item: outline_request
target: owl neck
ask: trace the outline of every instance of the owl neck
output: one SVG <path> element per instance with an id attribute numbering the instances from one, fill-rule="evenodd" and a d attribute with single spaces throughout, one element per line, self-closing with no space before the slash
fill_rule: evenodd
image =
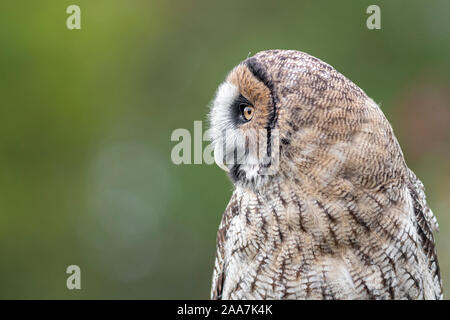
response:
<path id="1" fill-rule="evenodd" d="M 269 250 L 289 242 L 308 247 L 314 252 L 332 252 L 340 247 L 352 246 L 364 239 L 369 239 L 374 230 L 383 228 L 388 236 L 394 227 L 392 221 L 397 221 L 400 215 L 410 213 L 405 191 L 402 186 L 389 185 L 383 189 L 353 188 L 341 186 L 342 191 L 333 193 L 298 181 L 280 180 L 274 179 L 271 184 L 260 190 L 256 191 L 242 187 L 237 187 L 234 194 L 239 210 L 234 211 L 247 234 L 251 235 L 253 241 Z"/>

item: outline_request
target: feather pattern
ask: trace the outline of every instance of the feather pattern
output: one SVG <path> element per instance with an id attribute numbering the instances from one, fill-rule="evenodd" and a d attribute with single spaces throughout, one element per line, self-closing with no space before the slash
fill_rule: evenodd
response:
<path id="1" fill-rule="evenodd" d="M 246 136 L 247 144 L 259 139 L 247 132 L 257 129 L 265 130 L 269 156 L 279 153 L 279 161 L 275 171 L 261 171 L 268 166 L 266 162 L 227 164 L 235 189 L 222 218 L 217 236 L 217 248 L 211 292 L 212 299 L 442 299 L 442 287 L 433 233 L 438 229 L 437 220 L 427 205 L 423 185 L 406 164 L 401 149 L 390 125 L 378 105 L 357 86 L 329 65 L 312 56 L 297 51 L 272 50 L 261 52 L 249 58 L 234 68 L 218 91 L 210 116 L 216 148 L 221 146 L 218 141 L 223 130 L 232 130 L 228 137 Z M 234 99 L 241 94 L 256 108 L 252 120 L 241 124 L 234 123 L 228 115 Z M 276 144 L 275 137 L 279 137 L 280 143 Z"/>

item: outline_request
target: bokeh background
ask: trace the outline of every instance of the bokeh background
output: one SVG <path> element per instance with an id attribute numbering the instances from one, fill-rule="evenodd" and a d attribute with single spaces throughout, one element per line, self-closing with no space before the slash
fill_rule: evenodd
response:
<path id="1" fill-rule="evenodd" d="M 39 1 L 1 0 L 0 10 L 0 298 L 71 299 L 87 298 L 190 299 L 208 298 L 218 224 L 233 188 L 222 170 L 213 165 L 173 165 L 170 156 L 174 144 L 170 139 L 173 129 L 185 128 L 193 132 L 193 120 L 203 120 L 205 130 L 208 105 L 217 87 L 231 68 L 249 55 L 265 49 L 294 49 L 307 52 L 327 62 L 352 80 L 378 102 L 392 124 L 403 148 L 407 162 L 425 184 L 430 205 L 440 222 L 437 243 L 446 297 L 450 296 L 450 6 L 449 0 L 416 1 L 335 1 L 331 0 L 297 1 L 195 1 L 43 0 Z M 66 289 L 66 267 L 72 264 L 81 266 L 81 290 Z M 81 30 L 68 31 L 66 9 L 72 3 L 81 7 Z M 368 30 L 366 9 L 371 3 L 381 6 L 381 30 Z"/>

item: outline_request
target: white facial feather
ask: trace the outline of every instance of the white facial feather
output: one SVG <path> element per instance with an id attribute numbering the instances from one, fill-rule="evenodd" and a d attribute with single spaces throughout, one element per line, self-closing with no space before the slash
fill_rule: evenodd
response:
<path id="1" fill-rule="evenodd" d="M 209 115 L 210 124 L 211 132 L 210 132 L 212 141 L 214 144 L 218 142 L 222 138 L 224 133 L 228 130 L 232 130 L 234 128 L 230 114 L 230 108 L 234 100 L 239 96 L 239 92 L 238 88 L 234 85 L 227 82 L 223 82 L 216 91 L 216 95 L 213 101 Z"/>
<path id="2" fill-rule="evenodd" d="M 210 131 L 211 138 L 214 148 L 214 158 L 217 165 L 222 169 L 228 172 L 229 171 L 229 167 L 225 165 L 223 160 L 227 155 L 223 153 L 224 142 L 227 145 L 233 145 L 239 134 L 238 129 L 235 129 L 231 118 L 230 111 L 231 106 L 234 101 L 240 94 L 238 88 L 234 85 L 225 81 L 219 87 L 214 98 L 209 115 L 210 125 L 211 130 Z"/>

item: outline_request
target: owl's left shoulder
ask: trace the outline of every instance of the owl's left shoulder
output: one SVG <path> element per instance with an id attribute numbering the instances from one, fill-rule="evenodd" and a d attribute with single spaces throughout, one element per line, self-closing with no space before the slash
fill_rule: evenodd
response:
<path id="1" fill-rule="evenodd" d="M 425 294 L 427 298 L 438 299 L 442 299 L 442 284 L 434 237 L 433 233 L 438 231 L 438 222 L 432 211 L 427 204 L 424 185 L 417 177 L 412 170 L 408 169 L 408 176 L 407 187 L 412 200 L 413 212 L 415 219 L 415 223 L 421 246 L 426 256 L 428 269 L 432 278 L 432 280 L 425 289 L 429 293 Z"/>
<path id="2" fill-rule="evenodd" d="M 438 231 L 439 227 L 437 220 L 432 211 L 429 207 L 426 200 L 425 189 L 424 185 L 417 177 L 412 170 L 408 169 L 408 174 L 407 187 L 412 199 L 414 211 L 416 217 L 420 227 L 428 235 L 435 231 Z"/>

